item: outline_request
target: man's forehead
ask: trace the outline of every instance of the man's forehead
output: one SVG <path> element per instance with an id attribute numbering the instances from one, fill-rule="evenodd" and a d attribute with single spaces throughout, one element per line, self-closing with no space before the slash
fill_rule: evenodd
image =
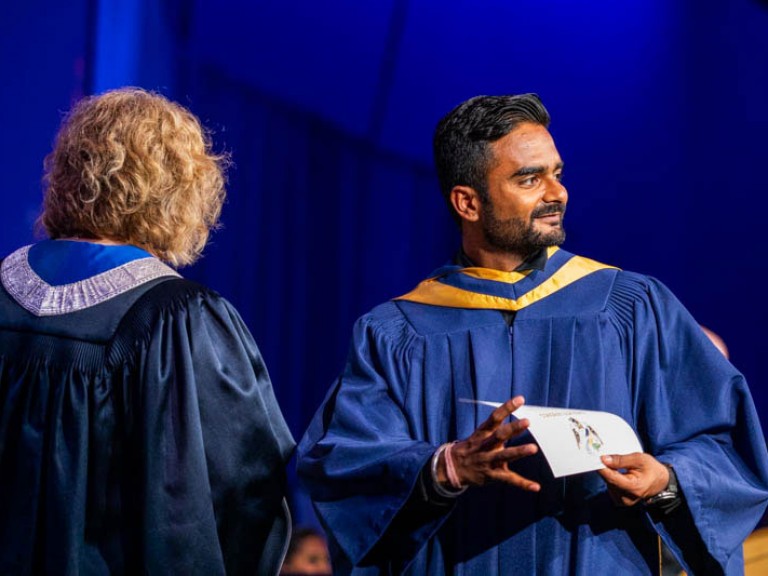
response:
<path id="1" fill-rule="evenodd" d="M 493 143 L 489 147 L 490 157 L 494 165 L 505 160 L 526 164 L 532 162 L 545 166 L 561 164 L 561 160 L 553 139 L 547 128 L 541 125 L 532 123 L 522 123 L 506 135 Z"/>

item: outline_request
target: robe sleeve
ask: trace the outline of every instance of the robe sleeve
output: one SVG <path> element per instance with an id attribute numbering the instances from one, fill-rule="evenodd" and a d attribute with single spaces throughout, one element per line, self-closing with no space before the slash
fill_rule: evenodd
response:
<path id="1" fill-rule="evenodd" d="M 138 379 L 126 391 L 132 411 L 133 432 L 139 452 L 132 455 L 143 475 L 144 497 L 138 503 L 146 537 L 143 547 L 147 563 L 156 573 L 257 574 L 261 557 L 272 551 L 263 549 L 271 528 L 283 513 L 281 506 L 285 493 L 285 467 L 295 445 L 279 409 L 263 359 L 240 316 L 226 300 L 205 289 L 190 289 L 166 302 L 158 292 L 177 289 L 169 281 L 153 292 L 151 300 L 164 302 L 160 308 L 140 304 L 130 317 L 138 325 L 151 324 L 151 330 L 140 355 Z M 130 345 L 131 329 L 125 331 L 124 344 Z"/>
<path id="2" fill-rule="evenodd" d="M 687 506 L 655 522 L 656 529 L 690 572 L 708 574 L 740 572 L 742 543 L 760 519 L 768 502 L 768 456 L 761 426 L 745 379 L 708 339 L 692 316 L 665 286 L 651 278 L 643 282 L 627 274 L 621 274 L 614 297 L 627 337 L 636 421 L 646 451 L 674 467 Z"/>
<path id="3" fill-rule="evenodd" d="M 346 367 L 315 416 L 299 447 L 299 472 L 312 497 L 318 515 L 329 533 L 334 554 L 334 568 L 345 574 L 354 567 L 378 566 L 399 574 L 437 529 L 451 508 L 443 503 L 434 503 L 424 496 L 420 475 L 436 449 L 432 444 L 419 440 L 402 407 L 411 368 L 419 362 L 420 347 L 398 318 L 387 325 L 375 323 L 367 316 L 358 321 L 354 329 L 353 342 Z"/>

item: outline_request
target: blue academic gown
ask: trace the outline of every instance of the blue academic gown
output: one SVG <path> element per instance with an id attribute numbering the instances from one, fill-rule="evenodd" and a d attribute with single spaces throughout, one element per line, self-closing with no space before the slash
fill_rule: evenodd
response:
<path id="1" fill-rule="evenodd" d="M 276 575 L 290 527 L 281 504 L 285 495 L 285 465 L 295 445 L 278 407 L 263 359 L 236 309 L 216 293 L 180 276 L 139 248 L 64 241 L 47 241 L 18 251 L 2 261 L 0 292 L 0 574 L 92 575 L 127 574 Z"/>
<path id="2" fill-rule="evenodd" d="M 599 265 L 552 248 L 544 269 L 507 279 L 467 274 L 456 266 L 448 266 L 409 296 L 379 306 L 357 321 L 347 365 L 317 413 L 299 446 L 299 471 L 329 536 L 336 574 L 587 574 L 657 574 L 660 535 L 690 572 L 739 574 L 743 569 L 741 543 L 759 521 L 768 500 L 768 455 L 755 408 L 743 376 L 719 353 L 675 296 L 656 279 Z M 460 402 L 461 398 L 502 402 L 521 393 L 529 404 L 606 411 L 622 416 L 638 434 L 645 451 L 674 466 L 686 504 L 665 518 L 653 518 L 641 507 L 614 507 L 596 471 L 555 480 L 541 453 L 514 463 L 511 468 L 542 484 L 540 493 L 529 493 L 500 483 L 471 488 L 450 504 L 424 502 L 418 493 L 431 457 L 441 443 L 468 437 L 488 416 L 492 408 Z M 514 309 L 514 321 L 509 323 L 493 305 Z M 575 278 L 566 268 L 574 265 L 587 271 Z"/>

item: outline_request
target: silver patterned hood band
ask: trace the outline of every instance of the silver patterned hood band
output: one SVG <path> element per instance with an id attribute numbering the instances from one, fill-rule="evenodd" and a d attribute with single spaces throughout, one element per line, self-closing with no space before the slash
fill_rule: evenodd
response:
<path id="1" fill-rule="evenodd" d="M 153 257 L 141 258 L 80 281 L 59 286 L 52 286 L 39 277 L 29 264 L 28 255 L 31 245 L 19 249 L 11 254 L 3 261 L 0 270 L 0 280 L 7 291 L 19 305 L 37 316 L 53 316 L 82 310 L 101 303 L 154 279 L 166 276 L 181 277 L 174 269 Z"/>

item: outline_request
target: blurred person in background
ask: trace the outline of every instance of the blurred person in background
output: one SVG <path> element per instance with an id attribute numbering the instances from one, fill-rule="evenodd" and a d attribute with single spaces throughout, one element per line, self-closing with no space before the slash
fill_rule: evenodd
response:
<path id="1" fill-rule="evenodd" d="M 322 532 L 311 527 L 297 527 L 292 533 L 289 547 L 280 575 L 287 576 L 320 575 L 328 576 L 332 574 L 330 557 L 325 537 Z"/>

